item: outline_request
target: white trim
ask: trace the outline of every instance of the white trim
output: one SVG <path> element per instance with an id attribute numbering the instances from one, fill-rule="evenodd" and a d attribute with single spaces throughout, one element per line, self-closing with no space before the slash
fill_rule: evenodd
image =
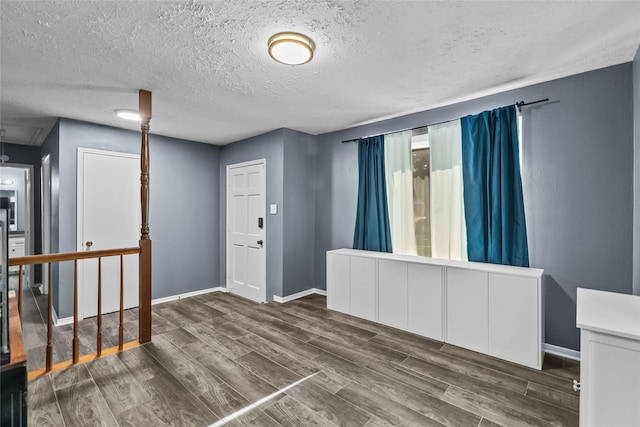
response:
<path id="1" fill-rule="evenodd" d="M 313 288 L 306 290 L 293 294 L 283 297 L 278 296 L 274 295 L 272 300 L 279 303 L 285 303 L 297 299 L 313 294 L 317 294 L 321 295 L 326 296 L 326 290 L 322 290 L 317 288 Z"/>
<path id="2" fill-rule="evenodd" d="M 41 216 L 40 220 L 41 230 L 41 254 L 51 254 L 51 179 L 52 175 L 51 170 L 51 154 L 49 153 L 41 158 L 41 183 L 40 193 L 41 207 Z M 49 264 L 42 264 L 42 275 L 41 294 L 48 294 L 49 290 L 48 277 L 48 272 Z"/>
<path id="3" fill-rule="evenodd" d="M 154 299 L 150 302 L 154 305 L 164 303 L 194 296 L 214 292 L 227 292 L 227 288 L 219 286 L 218 287 L 210 288 L 171 296 Z"/>
<path id="4" fill-rule="evenodd" d="M 160 298 L 152 300 L 152 305 L 173 301 L 178 300 L 185 298 L 208 293 L 215 292 L 227 292 L 227 289 L 219 286 L 220 287 L 209 288 L 205 289 L 176 295 L 167 297 Z M 74 323 L 73 322 L 73 316 L 60 319 L 57 315 L 54 307 L 52 315 L 54 326 L 60 326 Z"/>
<path id="5" fill-rule="evenodd" d="M 24 197 L 25 203 L 25 214 L 16 210 L 16 215 L 25 215 L 24 232 L 25 241 L 24 254 L 28 256 L 33 254 L 35 246 L 34 236 L 35 232 L 34 192 L 35 188 L 35 182 L 34 165 L 19 163 L 1 163 L 0 168 L 4 167 L 17 169 L 21 169 L 27 172 L 24 182 L 24 187 L 17 189 L 25 193 Z M 34 265 L 26 265 L 24 268 L 23 286 L 32 286 L 35 277 Z M 16 225 L 17 227 L 18 216 L 16 216 Z M 16 207 L 18 202 L 16 199 Z"/>
<path id="6" fill-rule="evenodd" d="M 578 351 L 562 347 L 546 343 L 543 343 L 543 352 L 569 359 L 573 360 L 580 361 L 580 352 Z"/>
<path id="7" fill-rule="evenodd" d="M 73 323 L 73 317 L 67 317 L 60 319 L 58 317 L 55 308 L 53 308 L 52 318 L 53 322 L 53 323 L 56 327 Z"/>

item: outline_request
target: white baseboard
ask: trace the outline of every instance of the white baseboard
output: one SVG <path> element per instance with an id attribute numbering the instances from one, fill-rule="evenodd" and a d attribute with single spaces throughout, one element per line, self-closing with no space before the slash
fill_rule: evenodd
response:
<path id="1" fill-rule="evenodd" d="M 575 350 L 569 349 L 562 347 L 550 344 L 544 343 L 543 346 L 543 351 L 550 354 L 573 360 L 580 361 L 580 352 Z"/>
<path id="2" fill-rule="evenodd" d="M 56 327 L 69 324 L 73 324 L 74 319 L 73 316 L 62 318 L 58 318 L 55 308 L 53 308 L 52 318 L 53 322 L 53 323 Z"/>
<path id="3" fill-rule="evenodd" d="M 219 287 L 210 288 L 171 296 L 154 299 L 152 301 L 152 305 L 178 300 L 185 298 L 208 293 L 215 292 L 227 292 L 227 288 L 218 286 Z"/>
<path id="4" fill-rule="evenodd" d="M 210 288 L 176 295 L 167 297 L 160 298 L 152 300 L 152 305 L 178 300 L 180 299 L 213 292 L 227 292 L 227 289 L 223 287 L 213 287 L 215 288 Z M 57 314 L 54 307 L 52 318 L 55 326 L 60 326 L 68 324 L 73 324 L 74 316 L 62 318 L 58 318 Z"/>
<path id="5" fill-rule="evenodd" d="M 317 294 L 321 295 L 326 296 L 326 291 L 316 288 L 305 290 L 300 292 L 283 297 L 278 296 L 274 295 L 272 300 L 279 303 L 285 303 L 297 299 L 313 294 Z"/>

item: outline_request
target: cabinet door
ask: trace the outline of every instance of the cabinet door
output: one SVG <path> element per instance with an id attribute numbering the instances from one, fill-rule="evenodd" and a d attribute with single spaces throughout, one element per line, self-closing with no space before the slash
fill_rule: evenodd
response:
<path id="1" fill-rule="evenodd" d="M 581 366 L 580 425 L 587 426 L 640 426 L 640 358 L 640 342 L 633 340 L 581 329 Z"/>
<path id="2" fill-rule="evenodd" d="M 408 330 L 415 333 L 437 340 L 442 341 L 444 337 L 443 332 L 443 310 L 444 306 L 443 295 L 443 267 L 409 263 L 408 268 Z"/>
<path id="3" fill-rule="evenodd" d="M 377 287 L 376 278 L 377 274 L 376 267 L 376 259 L 354 256 L 352 255 L 350 269 L 350 314 L 369 320 L 375 321 L 377 318 L 376 314 L 377 302 L 376 296 L 377 292 Z"/>
<path id="4" fill-rule="evenodd" d="M 378 321 L 389 326 L 405 329 L 407 328 L 407 263 L 402 261 L 378 260 L 378 305 L 379 309 L 378 314 Z"/>
<path id="5" fill-rule="evenodd" d="M 540 368 L 541 354 L 538 285 L 538 279 L 501 274 L 489 273 L 489 351 L 490 355 L 535 368 Z"/>
<path id="6" fill-rule="evenodd" d="M 487 353 L 488 349 L 488 273 L 484 272 L 454 268 L 447 268 L 447 319 L 446 342 L 479 352 Z"/>
<path id="7" fill-rule="evenodd" d="M 346 313 L 350 313 L 350 256 L 327 253 L 327 308 Z"/>

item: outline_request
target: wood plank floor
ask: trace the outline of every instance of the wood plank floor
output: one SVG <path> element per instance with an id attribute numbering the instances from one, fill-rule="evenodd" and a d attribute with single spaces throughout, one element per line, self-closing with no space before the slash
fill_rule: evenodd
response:
<path id="1" fill-rule="evenodd" d="M 23 333 L 27 355 L 28 371 L 46 367 L 46 349 L 47 337 L 46 320 L 48 315 L 47 308 L 47 295 L 41 294 L 37 288 L 26 288 L 23 293 Z M 73 324 L 66 324 L 53 328 L 52 338 L 53 352 L 53 364 L 71 359 L 72 355 Z M 96 317 L 79 321 L 80 355 L 86 355 L 97 352 L 97 328 Z M 118 345 L 119 312 L 102 315 L 102 348 L 106 349 Z M 138 337 L 138 308 L 125 310 L 123 334 L 124 342 L 136 341 Z"/>
<path id="2" fill-rule="evenodd" d="M 578 395 L 572 391 L 572 380 L 580 378 L 578 363 L 547 356 L 542 372 L 533 370 L 326 309 L 326 298 L 314 295 L 287 303 L 255 304 L 226 293 L 212 293 L 153 306 L 153 339 L 152 343 L 37 379 L 29 383 L 28 404 L 29 426 L 207 426 L 234 414 L 239 415 L 226 423 L 233 426 L 425 426 L 438 425 L 461 426 L 578 426 Z"/>

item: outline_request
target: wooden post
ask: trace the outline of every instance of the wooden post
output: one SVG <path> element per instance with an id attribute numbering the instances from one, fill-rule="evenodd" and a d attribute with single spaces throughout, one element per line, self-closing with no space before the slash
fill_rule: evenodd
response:
<path id="1" fill-rule="evenodd" d="M 124 342 L 124 330 L 123 332 L 124 324 L 124 268 L 123 255 L 120 255 L 120 296 L 119 319 L 119 328 L 118 351 L 122 351 Z"/>
<path id="2" fill-rule="evenodd" d="M 18 289 L 18 307 L 20 322 L 21 326 L 23 323 L 23 266 L 22 263 L 19 267 L 19 273 L 18 280 L 19 284 Z"/>
<path id="3" fill-rule="evenodd" d="M 47 332 L 46 359 L 46 372 L 50 372 L 52 368 L 53 355 L 52 336 L 53 327 L 53 323 L 52 292 L 52 267 L 51 263 L 48 263 L 48 297 Z"/>
<path id="4" fill-rule="evenodd" d="M 98 285 L 97 308 L 97 356 L 101 358 L 102 352 L 102 290 L 102 269 L 101 256 L 98 259 Z"/>
<path id="5" fill-rule="evenodd" d="M 141 212 L 142 216 L 141 220 L 140 255 L 140 287 L 139 330 L 139 343 L 151 342 L 151 295 L 152 279 L 151 275 L 152 269 L 152 243 L 149 236 L 148 209 L 149 205 L 149 170 L 150 166 L 149 143 L 149 123 L 152 116 L 152 95 L 150 91 L 139 90 L 139 111 L 141 118 L 142 145 L 141 148 Z"/>
<path id="6" fill-rule="evenodd" d="M 141 236 L 141 240 L 149 240 L 149 235 L 148 213 L 149 199 L 149 171 L 150 165 L 149 144 L 148 135 L 150 126 L 149 124 L 151 117 L 151 91 L 139 90 L 139 113 L 141 117 L 141 131 L 142 135 L 141 158 L 141 211 L 142 217 Z"/>
<path id="7" fill-rule="evenodd" d="M 74 310 L 73 329 L 72 352 L 72 358 L 73 364 L 77 364 L 79 360 L 79 351 L 80 347 L 79 345 L 78 328 L 79 330 L 78 323 L 79 312 L 78 309 L 78 261 L 74 259 Z"/>

